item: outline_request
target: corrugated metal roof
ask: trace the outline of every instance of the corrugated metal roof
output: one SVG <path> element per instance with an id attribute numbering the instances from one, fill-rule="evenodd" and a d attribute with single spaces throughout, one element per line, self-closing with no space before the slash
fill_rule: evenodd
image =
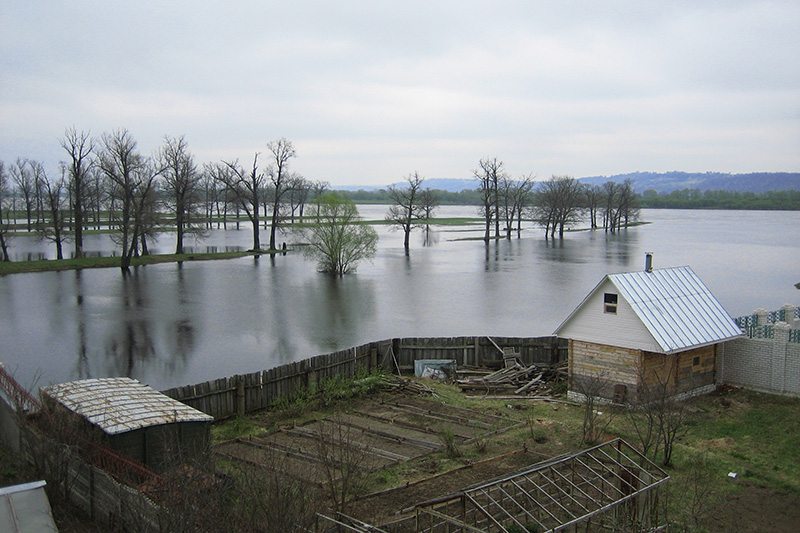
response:
<path id="1" fill-rule="evenodd" d="M 169 397 L 134 379 L 124 378 L 102 378 L 81 380 L 51 386 L 43 389 L 43 393 L 60 403 L 70 410 L 82 416 L 108 434 L 113 435 L 146 427 L 179 422 L 213 421 L 213 417 Z"/>
<path id="2" fill-rule="evenodd" d="M 719 342 L 740 336 L 742 332 L 720 304 L 689 266 L 609 275 L 608 279 L 614 284 L 665 353 L 672 353 Z"/>

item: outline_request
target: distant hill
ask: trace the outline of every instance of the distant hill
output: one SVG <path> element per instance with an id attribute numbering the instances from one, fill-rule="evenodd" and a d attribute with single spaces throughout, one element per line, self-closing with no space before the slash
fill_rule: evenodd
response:
<path id="1" fill-rule="evenodd" d="M 634 189 L 638 194 L 648 190 L 654 190 L 660 193 L 669 193 L 673 191 L 685 189 L 714 190 L 761 193 L 768 191 L 800 190 L 800 173 L 751 173 L 747 174 L 705 173 L 690 173 L 673 171 L 664 173 L 638 172 L 608 176 L 597 176 L 578 178 L 580 182 L 594 185 L 610 181 L 620 183 L 627 179 L 632 179 Z M 452 192 L 477 189 L 478 183 L 476 179 L 427 178 L 423 184 L 425 188 L 436 189 Z M 376 191 L 390 186 L 349 185 L 335 187 L 339 190 L 356 191 Z M 403 188 L 404 182 L 398 182 L 393 184 Z"/>
<path id="2" fill-rule="evenodd" d="M 476 189 L 478 185 L 476 179 L 457 179 L 435 178 L 426 178 L 423 183 L 424 188 L 443 190 L 450 192 L 460 192 L 466 189 Z M 367 191 L 375 191 L 386 188 L 390 185 L 381 186 L 357 185 L 345 185 L 334 187 L 339 190 L 354 191 L 362 190 Z M 404 182 L 397 182 L 391 185 L 395 185 L 401 188 L 407 184 Z"/>
<path id="3" fill-rule="evenodd" d="M 635 172 L 631 173 L 609 176 L 598 176 L 579 178 L 580 182 L 594 185 L 603 183 L 610 180 L 619 183 L 627 179 L 632 180 L 634 190 L 638 193 L 642 193 L 647 190 L 654 190 L 660 193 L 668 193 L 676 190 L 689 189 L 697 189 L 701 191 L 712 190 L 722 190 L 734 192 L 745 192 L 762 193 L 767 191 L 800 190 L 800 173 L 754 173 L 744 174 L 706 173 L 668 172 L 667 173 Z"/>

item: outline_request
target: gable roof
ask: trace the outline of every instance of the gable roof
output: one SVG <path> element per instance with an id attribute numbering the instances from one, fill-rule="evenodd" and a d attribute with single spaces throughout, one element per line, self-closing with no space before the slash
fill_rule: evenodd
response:
<path id="1" fill-rule="evenodd" d="M 668 354 L 724 341 L 743 335 L 733 320 L 689 266 L 607 275 L 557 329 L 556 334 L 565 327 L 591 296 L 607 282 L 611 283 L 630 306 L 638 319 L 650 334 L 663 353 Z"/>
<path id="2" fill-rule="evenodd" d="M 212 422 L 213 417 L 169 397 L 134 379 L 124 377 L 87 379 L 54 385 L 43 389 L 42 392 L 68 409 L 82 416 L 108 434 L 112 435 L 151 426 L 180 422 Z"/>

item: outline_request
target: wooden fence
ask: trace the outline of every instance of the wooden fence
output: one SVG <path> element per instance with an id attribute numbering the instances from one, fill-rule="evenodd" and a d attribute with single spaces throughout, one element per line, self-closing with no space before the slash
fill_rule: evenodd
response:
<path id="1" fill-rule="evenodd" d="M 360 371 L 371 371 L 380 367 L 389 371 L 413 371 L 415 359 L 455 359 L 458 365 L 486 366 L 502 361 L 503 348 L 511 348 L 525 364 L 551 365 L 566 360 L 568 347 L 565 340 L 554 337 L 520 338 L 454 337 L 450 338 L 411 338 L 377 341 L 333 353 L 321 355 L 259 372 L 222 378 L 213 381 L 170 389 L 162 392 L 217 419 L 222 419 L 270 407 L 279 399 L 289 399 L 299 392 L 321 381 L 339 376 L 352 378 Z"/>

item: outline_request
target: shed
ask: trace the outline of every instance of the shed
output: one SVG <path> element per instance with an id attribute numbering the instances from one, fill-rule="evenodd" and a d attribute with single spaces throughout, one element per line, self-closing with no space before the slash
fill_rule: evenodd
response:
<path id="1" fill-rule="evenodd" d="M 214 418 L 169 397 L 134 379 L 122 377 L 89 379 L 54 385 L 41 390 L 46 406 L 65 409 L 78 420 L 78 424 L 88 428 L 90 435 L 121 455 L 132 459 L 153 468 L 159 468 L 196 457 L 208 448 L 210 440 L 210 425 Z"/>
<path id="2" fill-rule="evenodd" d="M 638 398 L 642 392 L 661 387 L 672 395 L 694 395 L 711 391 L 714 387 L 720 343 L 741 336 L 742 332 L 725 310 L 689 266 L 652 270 L 652 259 L 648 253 L 645 271 L 606 275 L 556 330 L 555 334 L 569 340 L 570 395 L 579 398 L 590 388 L 596 389 L 592 394 L 620 402 Z"/>
<path id="3" fill-rule="evenodd" d="M 58 530 L 53 517 L 49 501 L 44 489 L 46 481 L 38 481 L 30 483 L 0 488 L 0 531 L 11 533 L 38 533 L 57 532 Z"/>

